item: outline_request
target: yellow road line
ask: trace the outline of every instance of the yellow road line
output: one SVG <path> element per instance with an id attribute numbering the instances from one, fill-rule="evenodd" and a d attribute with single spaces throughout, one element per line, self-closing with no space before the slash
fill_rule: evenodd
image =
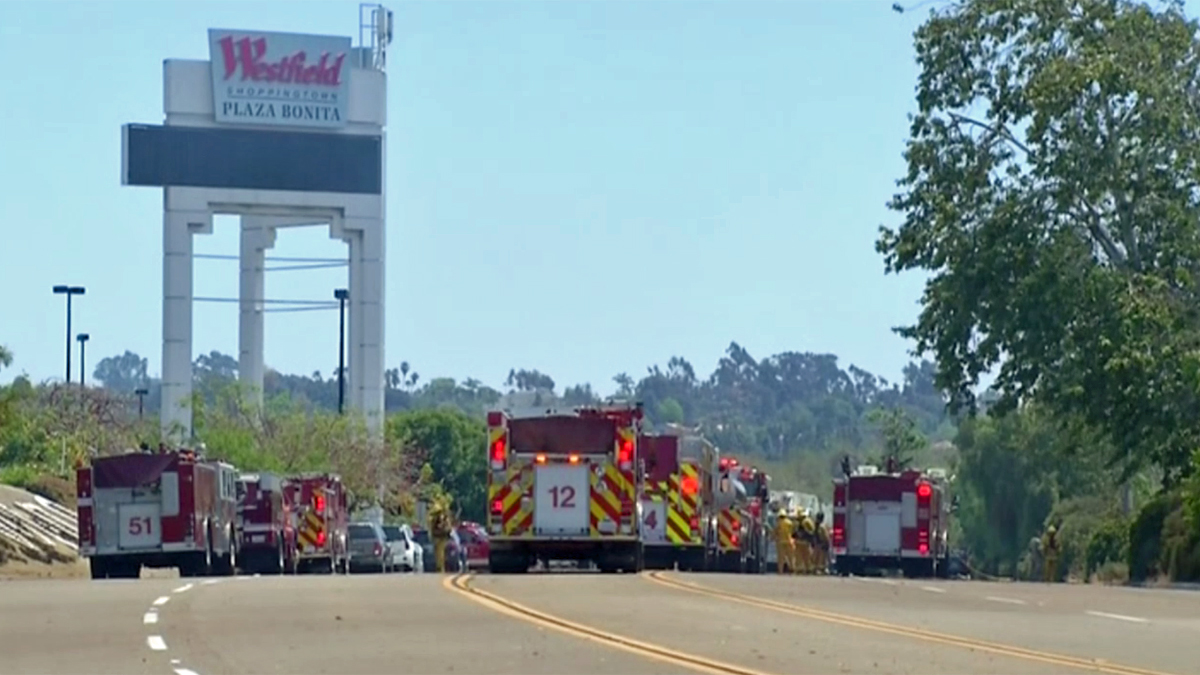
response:
<path id="1" fill-rule="evenodd" d="M 643 577 L 653 582 L 681 591 L 718 598 L 815 620 L 885 633 L 1026 660 L 1114 675 L 1173 675 L 1165 672 L 1115 664 L 1099 659 L 1094 660 L 1035 650 L 883 622 L 770 600 L 671 578 L 660 572 L 651 572 Z"/>
<path id="2" fill-rule="evenodd" d="M 587 640 L 622 650 L 643 657 L 700 672 L 715 675 L 767 675 L 762 672 L 681 652 L 570 621 L 526 606 L 471 586 L 469 582 L 475 574 L 449 576 L 443 580 L 443 587 L 502 614 Z"/>

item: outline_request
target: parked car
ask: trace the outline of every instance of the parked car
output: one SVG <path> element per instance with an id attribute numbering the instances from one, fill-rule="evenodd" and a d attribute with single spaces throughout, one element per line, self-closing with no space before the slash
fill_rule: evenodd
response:
<path id="1" fill-rule="evenodd" d="M 465 560 L 468 569 L 487 568 L 489 559 L 490 541 L 485 529 L 477 523 L 464 522 L 457 529 L 457 533 L 462 549 L 465 554 Z"/>
<path id="2" fill-rule="evenodd" d="M 412 529 L 406 524 L 398 525 L 384 525 L 383 530 L 389 546 L 392 550 L 393 561 L 396 567 L 404 571 L 411 572 L 415 571 L 419 572 L 424 571 L 423 556 L 423 548 L 414 539 Z"/>
<path id="3" fill-rule="evenodd" d="M 424 568 L 425 572 L 436 572 L 436 558 L 431 540 L 428 531 L 423 528 L 413 528 L 414 539 L 423 549 Z M 452 532 L 446 548 L 446 571 L 456 572 L 460 570 L 459 559 L 459 551 L 461 543 L 457 532 Z"/>
<path id="4" fill-rule="evenodd" d="M 387 543 L 387 538 L 383 530 L 379 525 L 369 522 L 357 522 L 349 525 L 348 531 L 349 555 L 349 567 L 351 572 L 365 571 L 390 572 L 393 567 L 393 555 L 392 550 Z"/>

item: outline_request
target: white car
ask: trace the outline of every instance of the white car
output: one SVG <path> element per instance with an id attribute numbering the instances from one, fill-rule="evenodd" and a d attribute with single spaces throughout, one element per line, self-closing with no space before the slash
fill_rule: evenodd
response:
<path id="1" fill-rule="evenodd" d="M 392 549 L 394 568 L 409 572 L 420 572 L 424 570 L 423 553 L 422 547 L 415 542 L 411 528 L 406 524 L 398 525 L 384 525 L 383 529 L 387 539 L 388 546 Z"/>

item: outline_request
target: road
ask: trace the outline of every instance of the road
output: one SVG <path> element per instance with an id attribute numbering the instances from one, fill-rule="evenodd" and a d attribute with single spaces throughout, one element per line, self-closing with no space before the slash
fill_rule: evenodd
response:
<path id="1" fill-rule="evenodd" d="M 1200 637 L 1200 592 L 1031 584 L 695 574 L 615 575 L 564 573 L 515 576 L 366 575 L 362 576 L 243 577 L 199 580 L 149 579 L 126 581 L 49 580 L 0 583 L 0 673 L 206 675 L 253 673 L 467 673 L 652 675 L 689 672 L 800 675 L 823 673 L 1022 675 L 1099 672 L 1115 675 L 1181 675 L 1198 672 L 1195 646 Z"/>

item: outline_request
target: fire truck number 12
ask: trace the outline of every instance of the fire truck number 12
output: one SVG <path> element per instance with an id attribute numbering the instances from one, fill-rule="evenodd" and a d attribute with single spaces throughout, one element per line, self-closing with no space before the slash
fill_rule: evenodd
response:
<path id="1" fill-rule="evenodd" d="M 550 488 L 550 492 L 554 508 L 574 508 L 575 490 L 573 486 L 568 485 L 561 487 L 557 486 Z"/>
<path id="2" fill-rule="evenodd" d="M 129 519 L 128 524 L 128 531 L 130 535 L 136 536 L 140 536 L 144 534 L 148 535 L 152 533 L 152 522 L 150 517 L 134 517 Z"/>

